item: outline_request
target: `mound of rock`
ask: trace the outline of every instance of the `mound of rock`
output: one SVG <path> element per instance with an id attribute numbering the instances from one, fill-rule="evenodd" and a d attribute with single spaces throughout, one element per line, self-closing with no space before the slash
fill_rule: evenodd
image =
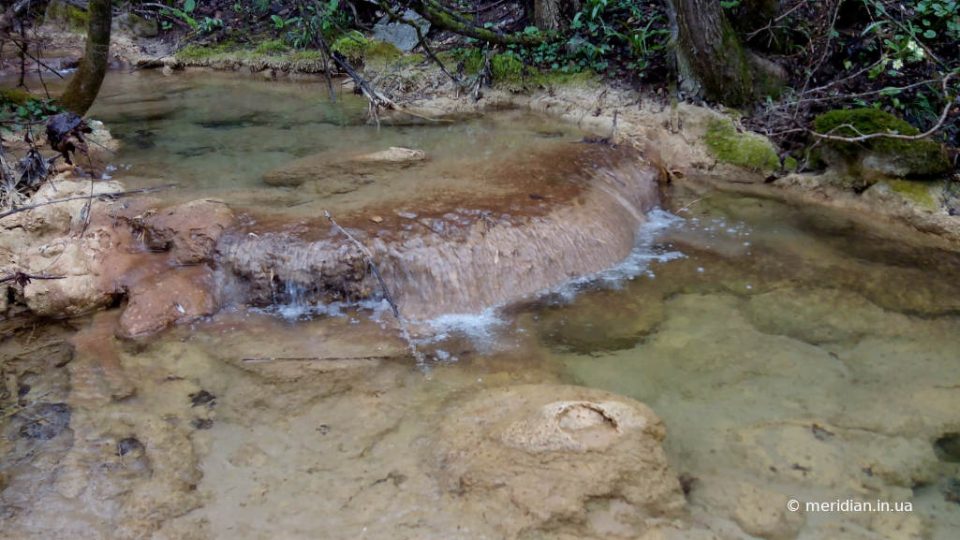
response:
<path id="1" fill-rule="evenodd" d="M 661 445 L 666 433 L 663 424 L 647 406 L 627 398 L 594 389 L 569 386 L 522 385 L 484 391 L 444 414 L 446 419 L 437 432 L 429 458 L 440 485 L 448 493 L 458 496 L 464 512 L 483 514 L 505 539 L 550 530 L 562 523 L 567 531 L 571 525 L 581 537 L 605 537 L 613 534 L 633 538 L 647 533 L 680 514 L 685 504 L 678 480 L 670 468 Z"/>

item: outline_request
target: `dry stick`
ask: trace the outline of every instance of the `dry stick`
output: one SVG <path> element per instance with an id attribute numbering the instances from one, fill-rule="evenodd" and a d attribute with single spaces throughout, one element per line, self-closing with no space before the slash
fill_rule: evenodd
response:
<path id="1" fill-rule="evenodd" d="M 395 103 L 383 94 L 371 86 L 369 82 L 359 75 L 347 61 L 339 55 L 333 53 L 328 45 L 322 35 L 318 34 L 315 38 L 316 42 L 320 45 L 322 52 L 333 60 L 354 82 L 361 90 L 362 94 L 369 100 L 370 113 L 373 117 L 376 123 L 378 130 L 380 126 L 379 113 L 379 108 L 383 107 L 387 109 L 396 109 L 397 107 Z"/>
<path id="2" fill-rule="evenodd" d="M 345 361 L 383 360 L 392 358 L 390 355 L 372 355 L 374 356 L 334 357 L 254 357 L 244 358 L 240 361 L 246 363 L 256 364 L 260 363 L 283 362 L 322 362 Z"/>
<path id="3" fill-rule="evenodd" d="M 61 80 L 65 77 L 55 69 L 44 62 L 37 56 L 31 55 L 26 47 L 26 45 L 29 40 L 19 39 L 12 40 L 21 52 L 32 60 L 37 64 L 39 73 L 39 67 L 42 67 L 58 76 Z M 40 47 L 40 42 L 37 40 L 37 46 Z"/>
<path id="4" fill-rule="evenodd" d="M 393 299 L 383 278 L 377 266 L 374 261 L 373 254 L 360 242 L 347 231 L 337 223 L 329 212 L 325 210 L 324 215 L 338 232 L 342 234 L 357 247 L 366 260 L 378 282 L 382 290 L 385 299 L 390 306 L 393 314 L 397 320 L 401 331 L 401 335 L 407 344 L 411 353 L 418 363 L 425 366 L 426 358 L 417 348 L 410 335 L 405 319 L 401 314 L 398 306 Z"/>
<path id="5" fill-rule="evenodd" d="M 96 194 L 94 197 L 98 199 L 113 199 L 125 197 L 138 194 L 150 193 L 172 188 L 178 186 L 175 184 L 165 184 L 160 186 L 130 190 L 111 192 Z M 0 213 L 0 219 L 22 212 L 50 205 L 78 200 L 88 200 L 89 196 L 85 195 L 64 198 L 15 208 Z"/>
<path id="6" fill-rule="evenodd" d="M 43 274 L 39 275 L 30 274 L 20 271 L 16 271 L 11 274 L 6 276 L 0 277 L 0 283 L 5 283 L 10 281 L 21 282 L 25 279 L 28 283 L 31 280 L 53 280 L 64 279 L 66 276 L 52 276 Z"/>

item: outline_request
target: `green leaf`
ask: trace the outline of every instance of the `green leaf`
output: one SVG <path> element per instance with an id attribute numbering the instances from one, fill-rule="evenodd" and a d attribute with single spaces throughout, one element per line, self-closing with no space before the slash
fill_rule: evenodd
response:
<path id="1" fill-rule="evenodd" d="M 185 0 L 183 8 L 183 11 L 187 13 L 191 13 L 195 10 L 196 6 L 196 0 Z"/>
<path id="2" fill-rule="evenodd" d="M 933 39 L 937 37 L 937 33 L 933 30 L 932 29 L 928 29 L 923 33 L 923 37 L 927 38 L 928 39 Z"/>

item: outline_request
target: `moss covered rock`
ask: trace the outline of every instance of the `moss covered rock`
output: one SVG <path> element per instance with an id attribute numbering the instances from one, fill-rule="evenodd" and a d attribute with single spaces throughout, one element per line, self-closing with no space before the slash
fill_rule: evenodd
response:
<path id="1" fill-rule="evenodd" d="M 746 132 L 742 133 L 738 131 L 731 120 L 719 118 L 715 118 L 708 123 L 705 141 L 710 152 L 719 161 L 746 168 L 753 171 L 767 173 L 772 172 L 780 168 L 780 161 L 775 147 L 767 138 L 758 134 Z"/>
<path id="2" fill-rule="evenodd" d="M 819 157 L 829 165 L 870 180 L 882 178 L 930 178 L 945 174 L 951 169 L 946 152 L 940 144 L 929 139 L 907 140 L 885 137 L 879 137 L 856 143 L 825 140 Z M 893 115 L 874 108 L 862 108 L 847 110 L 835 110 L 819 115 L 814 122 L 814 130 L 819 133 L 848 137 L 880 133 L 892 133 L 911 136 L 919 134 L 918 129 Z"/>
<path id="3" fill-rule="evenodd" d="M 49 24 L 76 31 L 85 31 L 89 20 L 89 13 L 85 10 L 61 0 L 51 0 L 48 4 L 44 19 L 44 24 Z"/>
<path id="4" fill-rule="evenodd" d="M 398 57 L 402 54 L 394 45 L 381 41 L 368 38 L 358 31 L 351 31 L 336 39 L 331 45 L 331 50 L 342 55 L 353 63 L 360 63 L 371 59 L 382 60 L 390 60 Z"/>

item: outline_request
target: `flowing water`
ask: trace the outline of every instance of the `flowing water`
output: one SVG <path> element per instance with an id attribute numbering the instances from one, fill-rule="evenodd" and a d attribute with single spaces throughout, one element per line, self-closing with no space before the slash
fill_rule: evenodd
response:
<path id="1" fill-rule="evenodd" d="M 142 342 L 121 342 L 111 335 L 117 312 L 17 332 L 0 343 L 6 387 L 17 399 L 4 403 L 0 469 L 2 538 L 501 538 L 507 519 L 438 482 L 440 437 L 463 401 L 477 391 L 525 384 L 572 384 L 607 390 L 647 403 L 666 423 L 666 456 L 688 492 L 689 520 L 723 538 L 744 538 L 746 533 L 775 538 L 956 538 L 960 515 L 960 254 L 905 242 L 863 226 L 841 213 L 792 206 L 769 200 L 673 187 L 667 208 L 650 212 L 627 259 L 610 269 L 487 311 L 439 317 L 417 343 L 430 360 L 419 366 L 409 358 L 384 304 L 281 306 L 273 310 L 232 306 L 213 317 Z M 168 78 L 143 75 L 111 78 L 98 112 L 124 143 L 115 176 L 131 184 L 176 180 L 185 187 L 171 198 L 214 194 L 237 206 L 267 204 L 269 213 L 302 216 L 303 208 L 340 203 L 342 211 L 363 206 L 348 197 L 363 190 L 363 205 L 401 196 L 378 191 L 408 181 L 382 178 L 351 193 L 306 196 L 297 189 L 262 186 L 262 172 L 320 149 L 377 150 L 393 144 L 421 148 L 431 154 L 431 170 L 450 173 L 435 186 L 464 190 L 474 176 L 456 173 L 456 166 L 535 152 L 578 139 L 573 129 L 512 111 L 451 126 L 373 129 L 359 122 L 360 107 L 346 99 L 333 106 L 320 96 L 321 83 L 281 84 L 226 77 Z M 911 512 L 810 512 L 779 518 L 765 500 L 912 502 Z M 573 516 L 524 537 L 571 538 L 583 530 Z M 594 536 L 612 538 L 637 536 L 614 528 L 594 527 Z"/>

